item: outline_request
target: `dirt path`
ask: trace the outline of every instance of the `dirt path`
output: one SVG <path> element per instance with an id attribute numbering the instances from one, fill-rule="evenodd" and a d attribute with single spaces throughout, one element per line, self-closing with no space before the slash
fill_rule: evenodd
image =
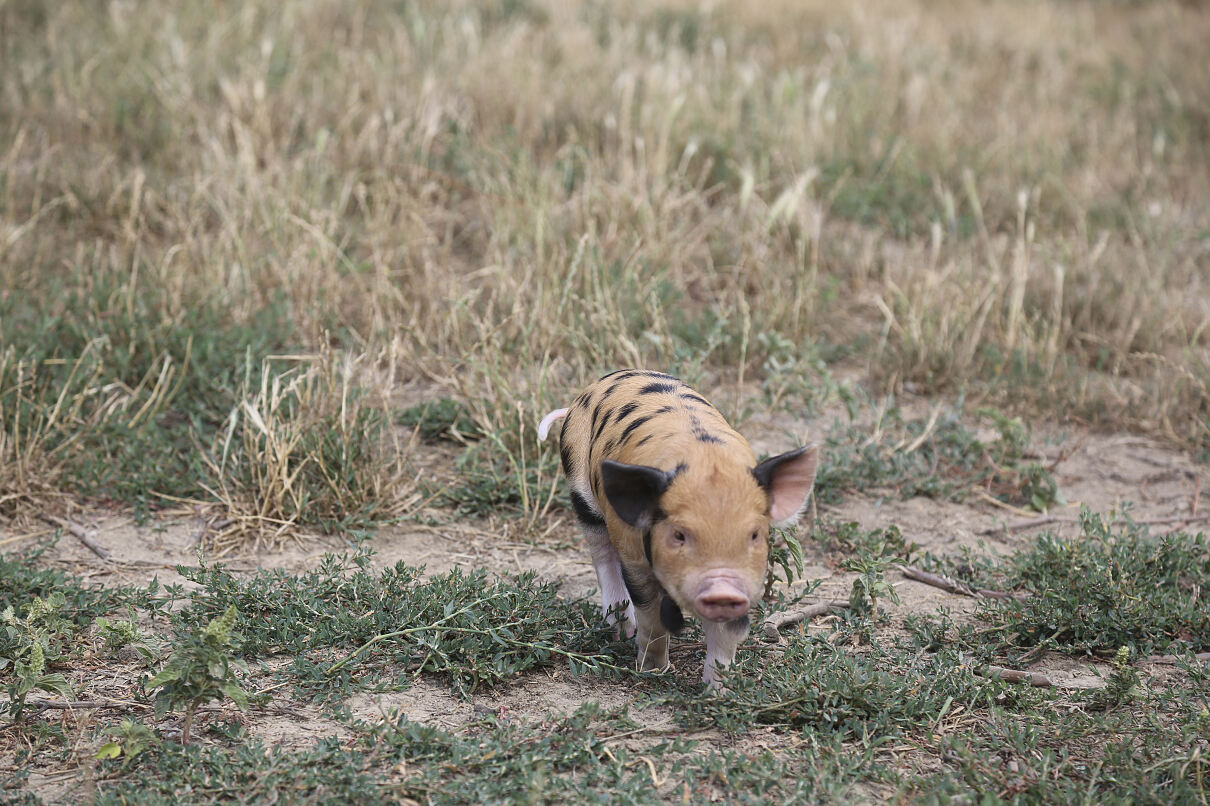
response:
<path id="1" fill-rule="evenodd" d="M 952 554 L 963 548 L 1005 553 L 1025 545 L 1039 527 L 1073 535 L 1078 531 L 1072 520 L 1082 504 L 1104 514 L 1132 503 L 1136 520 L 1169 519 L 1153 529 L 1201 528 L 1201 521 L 1189 524 L 1170 519 L 1191 518 L 1208 512 L 1200 491 L 1210 488 L 1210 471 L 1150 440 L 1132 436 L 1095 434 L 1064 438 L 1058 433 L 1035 437 L 1040 462 L 1049 463 L 1062 456 L 1055 472 L 1068 503 L 1053 512 L 1060 520 L 1038 527 L 1008 531 L 1004 525 L 1038 518 L 1036 514 L 995 506 L 976 494 L 959 503 L 920 498 L 900 499 L 892 492 L 874 489 L 848 494 L 839 506 L 819 508 L 820 518 L 857 522 L 864 530 L 895 525 L 922 552 Z M 585 551 L 580 550 L 570 515 L 556 511 L 557 522 L 543 524 L 544 542 L 502 541 L 489 523 L 459 520 L 433 526 L 400 525 L 380 530 L 369 542 L 380 568 L 398 562 L 424 566 L 432 573 L 483 566 L 496 573 L 535 572 L 540 579 L 558 581 L 567 596 L 595 596 L 595 579 Z M 92 510 L 75 517 L 113 557 L 107 563 L 70 535 L 64 535 L 43 560 L 103 585 L 183 582 L 173 567 L 195 563 L 203 553 L 203 523 L 197 514 L 182 511 L 141 526 L 125 515 Z M 630 703 L 633 693 L 615 681 L 572 677 L 562 670 L 531 674 L 518 683 L 465 701 L 452 696 L 444 686 L 420 678 L 405 692 L 355 695 L 348 703 L 353 715 L 367 719 L 401 708 L 411 720 L 450 729 L 463 725 L 479 710 L 535 721 L 552 711 L 570 712 L 588 700 L 615 707 Z M 280 699 L 272 709 L 257 709 L 246 716 L 251 735 L 271 744 L 302 748 L 319 735 L 343 735 L 344 728 L 313 707 Z M 296 572 L 314 566 L 324 553 L 347 550 L 351 544 L 337 537 L 305 535 L 269 552 L 227 555 L 222 560 L 234 569 L 281 568 Z M 887 606 L 894 630 L 908 614 L 931 613 L 943 606 L 958 617 L 973 610 L 976 602 L 894 574 L 889 575 L 901 601 Z M 1105 667 L 1056 655 L 1044 655 L 1034 664 L 1059 686 L 1075 688 L 1101 685 Z M 807 545 L 805 578 L 820 580 L 819 598 L 846 599 L 854 575 L 836 570 L 838 563 L 817 545 Z M 30 786 L 49 802 L 70 801 L 83 781 L 64 771 L 54 775 L 30 777 Z M 785 442 L 787 423 L 772 420 L 747 424 L 757 451 Z M 739 742 L 765 746 L 778 740 L 758 730 Z M 648 708 L 643 719 L 672 725 L 671 716 Z M 0 532 L 8 551 L 25 542 L 15 534 Z"/>

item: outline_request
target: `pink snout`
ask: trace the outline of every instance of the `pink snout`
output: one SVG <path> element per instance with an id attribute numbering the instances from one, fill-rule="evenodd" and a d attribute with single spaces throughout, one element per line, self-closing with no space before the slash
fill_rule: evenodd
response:
<path id="1" fill-rule="evenodd" d="M 724 622 L 737 619 L 747 614 L 749 607 L 749 599 L 739 583 L 738 578 L 716 576 L 705 579 L 695 601 L 695 609 L 700 617 L 706 620 L 717 622 Z"/>

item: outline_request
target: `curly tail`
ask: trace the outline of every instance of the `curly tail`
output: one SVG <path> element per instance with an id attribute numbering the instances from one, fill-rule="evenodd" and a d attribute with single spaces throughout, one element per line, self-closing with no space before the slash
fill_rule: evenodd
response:
<path id="1" fill-rule="evenodd" d="M 543 418 L 539 425 L 538 432 L 539 441 L 545 441 L 553 425 L 563 419 L 568 414 L 569 408 L 562 408 L 550 412 Z"/>

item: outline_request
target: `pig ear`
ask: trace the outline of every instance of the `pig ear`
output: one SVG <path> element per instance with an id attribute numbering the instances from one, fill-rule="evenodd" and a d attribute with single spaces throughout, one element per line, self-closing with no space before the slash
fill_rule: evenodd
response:
<path id="1" fill-rule="evenodd" d="M 813 444 L 766 459 L 753 469 L 753 473 L 761 487 L 769 493 L 771 501 L 770 516 L 774 525 L 785 526 L 796 521 L 804 509 L 813 486 L 818 465 L 818 448 Z"/>
<path id="2" fill-rule="evenodd" d="M 618 516 L 629 525 L 637 528 L 647 520 L 658 506 L 660 497 L 676 475 L 676 471 L 664 471 L 654 467 L 621 463 L 606 459 L 602 461 L 601 470 L 605 496 Z"/>

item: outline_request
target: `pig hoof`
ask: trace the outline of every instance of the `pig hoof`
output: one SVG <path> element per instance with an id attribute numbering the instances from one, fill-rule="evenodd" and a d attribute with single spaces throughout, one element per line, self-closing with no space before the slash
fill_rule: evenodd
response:
<path id="1" fill-rule="evenodd" d="M 636 641 L 638 653 L 638 663 L 640 671 L 662 672 L 669 668 L 668 647 L 668 640 L 666 636 L 648 641 Z"/>
<path id="2" fill-rule="evenodd" d="M 645 652 L 640 649 L 638 659 L 640 671 L 649 672 L 661 672 L 667 670 L 670 666 L 667 651 L 659 652 L 653 651 Z"/>
<path id="3" fill-rule="evenodd" d="M 662 661 L 649 657 L 640 659 L 639 668 L 639 672 L 647 672 L 662 673 L 667 671 L 671 668 L 670 663 L 666 658 Z"/>

